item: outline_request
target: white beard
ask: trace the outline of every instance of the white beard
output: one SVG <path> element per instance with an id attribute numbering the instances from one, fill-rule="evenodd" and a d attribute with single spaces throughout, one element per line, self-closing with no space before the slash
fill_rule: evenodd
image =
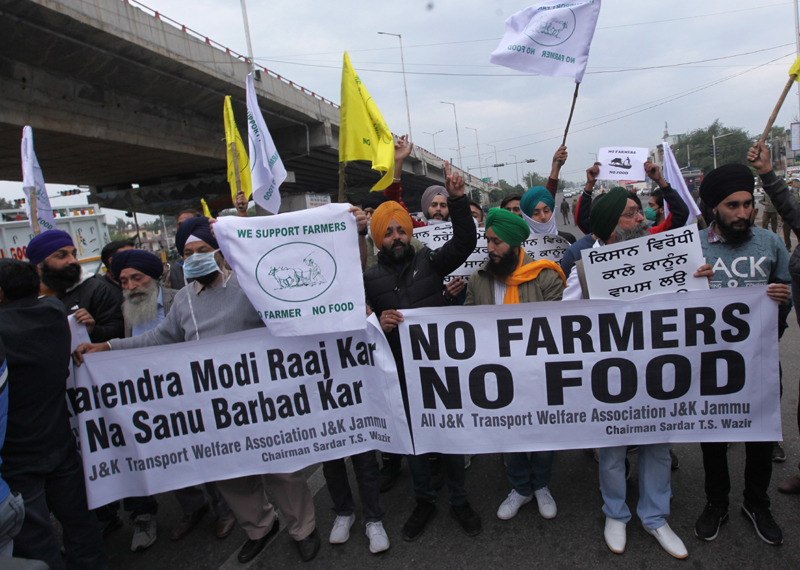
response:
<path id="1" fill-rule="evenodd" d="M 157 319 L 158 311 L 159 283 L 153 279 L 149 284 L 133 290 L 123 290 L 124 301 L 122 305 L 122 312 L 126 324 L 130 326 L 134 326 L 151 322 Z"/>

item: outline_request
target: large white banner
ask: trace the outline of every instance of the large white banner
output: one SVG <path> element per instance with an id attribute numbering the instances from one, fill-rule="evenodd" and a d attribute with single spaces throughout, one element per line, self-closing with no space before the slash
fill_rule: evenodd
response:
<path id="1" fill-rule="evenodd" d="M 78 417 L 89 508 L 94 508 L 124 497 L 150 495 L 201 483 L 253 474 L 293 472 L 316 463 L 376 449 L 403 455 L 412 451 L 395 364 L 384 336 L 374 317 L 365 331 L 286 338 L 274 337 L 264 329 L 173 345 L 86 355 L 86 363 L 76 370 L 75 388 L 69 391 L 70 411 Z"/>
<path id="2" fill-rule="evenodd" d="M 247 121 L 248 125 L 249 153 L 253 197 L 256 203 L 273 214 L 277 214 L 281 206 L 280 185 L 285 181 L 287 174 L 262 115 L 254 87 L 252 74 L 248 74 L 246 80 Z"/>
<path id="3" fill-rule="evenodd" d="M 219 218 L 214 227 L 215 235 L 225 258 L 234 270 L 245 293 L 272 333 L 279 336 L 287 336 L 361 329 L 365 327 L 365 300 L 356 222 L 349 210 L 351 204 L 330 204 L 311 209 L 277 215 L 245 218 L 230 216 Z"/>
<path id="4" fill-rule="evenodd" d="M 567 240 L 557 235 L 531 233 L 530 237 L 521 246 L 535 260 L 547 259 L 559 263 L 570 244 Z M 488 260 L 488 251 L 484 228 L 477 228 L 477 244 L 474 251 L 461 267 L 446 277 L 445 283 L 457 277 L 467 279 Z M 414 229 L 414 237 L 431 249 L 437 250 L 453 237 L 452 223 L 448 222 Z"/>
<path id="5" fill-rule="evenodd" d="M 434 452 L 464 454 L 574 449 L 671 442 L 748 441 L 781 441 L 778 357 L 777 304 L 768 298 L 763 287 L 658 295 L 624 302 L 584 301 L 405 310 L 399 327 L 414 441 L 416 453 Z"/>
<path id="6" fill-rule="evenodd" d="M 590 47 L 600 10 L 601 0 L 576 0 L 569 2 L 558 0 L 547 0 L 515 14 L 505 21 L 506 31 L 499 45 L 490 56 L 491 63 L 524 72 L 557 77 L 573 77 L 577 83 L 581 82 L 587 65 Z"/>
<path id="7" fill-rule="evenodd" d="M 590 299 L 633 299 L 657 293 L 682 292 L 693 290 L 709 290 L 709 285 L 707 277 L 694 277 L 694 273 L 705 263 L 697 224 L 640 238 L 586 250 L 582 255 Z"/>
<path id="8" fill-rule="evenodd" d="M 69 369 L 69 375 L 66 382 L 67 388 L 67 396 L 68 410 L 70 410 L 70 425 L 80 451 L 80 438 L 79 421 L 77 416 L 71 412 L 72 408 L 70 396 L 74 394 L 75 382 L 75 367 L 73 362 L 70 358 Z M 91 343 L 85 324 L 78 323 L 73 315 L 69 315 L 68 319 L 71 335 L 71 352 L 74 352 L 80 344 L 87 343 Z"/>
<path id="9" fill-rule="evenodd" d="M 598 180 L 623 180 L 644 181 L 646 177 L 644 166 L 649 157 L 649 152 L 647 148 L 633 147 L 605 147 L 599 149 L 598 160 L 601 164 L 599 168 Z"/>
<path id="10" fill-rule="evenodd" d="M 36 210 L 38 223 L 42 232 L 56 228 L 53 211 L 47 193 L 42 171 L 34 150 L 32 130 L 30 126 L 24 126 L 21 147 L 22 170 L 23 176 L 23 189 L 25 196 L 25 206 L 32 232 L 34 229 L 30 206 L 32 200 L 36 199 Z"/>

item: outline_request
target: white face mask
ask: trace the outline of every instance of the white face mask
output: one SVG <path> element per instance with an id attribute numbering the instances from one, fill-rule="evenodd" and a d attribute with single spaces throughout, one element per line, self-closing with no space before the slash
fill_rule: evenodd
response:
<path id="1" fill-rule="evenodd" d="M 197 278 L 219 271 L 219 267 L 215 258 L 215 253 L 220 250 L 215 250 L 211 252 L 195 253 L 184 260 L 184 274 L 186 279 Z"/>
<path id="2" fill-rule="evenodd" d="M 547 234 L 558 235 L 558 231 L 557 229 L 555 215 L 552 215 L 549 221 L 545 223 L 541 223 L 534 220 L 522 212 L 523 219 L 527 222 L 533 233 L 540 234 Z"/>

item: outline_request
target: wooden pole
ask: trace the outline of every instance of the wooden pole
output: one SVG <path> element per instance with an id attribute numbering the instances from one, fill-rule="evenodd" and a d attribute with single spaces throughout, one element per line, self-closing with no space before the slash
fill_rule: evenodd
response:
<path id="1" fill-rule="evenodd" d="M 792 74 L 785 87 L 774 109 L 762 134 L 759 140 L 759 142 L 763 143 L 768 135 L 787 96 L 797 76 L 798 75 Z"/>
<path id="2" fill-rule="evenodd" d="M 38 221 L 37 200 L 37 191 L 36 187 L 29 187 L 25 189 L 27 191 L 26 198 L 29 204 L 29 216 L 34 235 L 39 235 L 41 232 L 41 228 Z"/>
<path id="3" fill-rule="evenodd" d="M 338 203 L 345 203 L 344 184 L 345 166 L 345 162 L 339 162 L 339 186 Z"/>
<path id="4" fill-rule="evenodd" d="M 573 115 L 576 102 L 578 94 L 580 83 L 576 83 L 572 104 L 562 143 L 562 146 L 566 144 L 566 140 L 569 129 Z"/>
<path id="5" fill-rule="evenodd" d="M 240 211 L 236 204 L 236 198 L 238 198 L 239 193 L 243 193 L 241 182 L 237 148 L 236 142 L 234 140 L 231 144 L 232 157 L 234 169 L 236 188 L 236 194 L 233 200 L 234 208 L 238 211 L 237 216 L 246 217 L 247 203 L 245 203 L 244 211 Z"/>

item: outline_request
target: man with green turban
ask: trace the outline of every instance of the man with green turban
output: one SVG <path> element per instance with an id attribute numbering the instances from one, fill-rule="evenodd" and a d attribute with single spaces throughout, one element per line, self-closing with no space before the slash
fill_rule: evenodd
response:
<path id="1" fill-rule="evenodd" d="M 533 261 L 521 246 L 530 234 L 530 229 L 521 217 L 506 210 L 491 208 L 487 216 L 485 228 L 489 260 L 469 277 L 465 305 L 498 305 L 560 300 L 564 289 L 565 277 L 559 266 L 548 260 Z M 504 521 L 515 516 L 520 508 L 536 497 L 540 513 L 544 518 L 551 519 L 557 515 L 556 504 L 548 489 L 554 455 L 554 451 L 532 452 L 529 458 L 527 453 L 505 453 L 506 473 L 513 490 L 499 507 L 497 516 Z"/>

